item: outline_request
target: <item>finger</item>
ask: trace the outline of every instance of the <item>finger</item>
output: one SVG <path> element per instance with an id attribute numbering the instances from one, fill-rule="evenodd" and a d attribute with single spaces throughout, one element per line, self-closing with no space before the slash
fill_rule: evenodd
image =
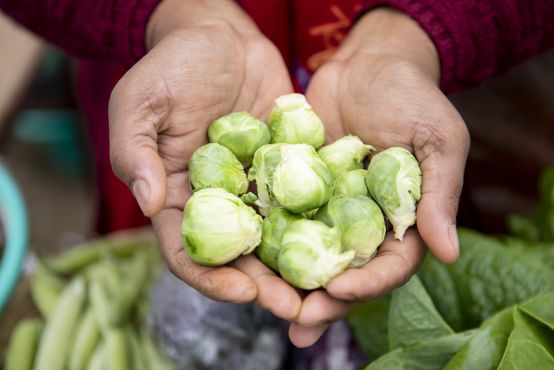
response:
<path id="1" fill-rule="evenodd" d="M 206 296 L 213 299 L 237 303 L 249 302 L 255 300 L 257 295 L 257 288 L 255 282 L 245 274 L 232 267 L 208 267 L 200 265 L 191 260 L 183 248 L 179 231 L 183 213 L 177 209 L 165 209 L 152 219 L 154 229 L 169 269 L 173 274 Z"/>
<path id="2" fill-rule="evenodd" d="M 402 242 L 394 239 L 392 233 L 388 233 L 376 256 L 360 269 L 349 269 L 331 280 L 326 288 L 328 293 L 335 298 L 343 300 L 365 301 L 377 298 L 406 283 L 422 262 L 425 255 L 425 249 L 417 233 L 413 230 L 408 230 Z"/>
<path id="3" fill-rule="evenodd" d="M 448 129 L 448 133 L 438 134 L 433 129 L 421 128 L 414 137 L 414 149 L 421 166 L 423 177 L 422 196 L 417 209 L 417 228 L 425 243 L 437 258 L 443 262 L 448 263 L 454 262 L 459 254 L 459 244 L 456 229 L 456 216 L 463 183 L 463 177 L 469 144 L 469 136 L 463 123 L 454 125 Z"/>
<path id="4" fill-rule="evenodd" d="M 296 347 L 301 348 L 305 348 L 313 345 L 324 333 L 328 329 L 328 324 L 311 327 L 305 327 L 293 322 L 289 327 L 289 337 L 291 341 Z"/>
<path id="5" fill-rule="evenodd" d="M 341 68 L 339 64 L 335 62 L 328 62 L 320 67 L 311 80 L 306 92 L 306 97 L 309 103 L 325 125 L 326 133 L 326 145 L 333 142 L 345 135 L 343 127 L 341 123 L 340 109 L 338 109 L 338 105 L 337 90 L 338 92 L 337 82 L 340 81 L 340 74 Z"/>
<path id="6" fill-rule="evenodd" d="M 254 255 L 249 255 L 238 258 L 230 264 L 251 278 L 257 285 L 257 293 L 256 303 L 263 308 L 268 310 L 276 316 L 290 321 L 296 318 L 299 313 L 302 301 L 298 292 L 286 282 L 275 274 L 274 272 L 262 263 Z"/>
<path id="7" fill-rule="evenodd" d="M 156 107 L 157 103 L 151 103 L 150 98 L 138 93 L 136 88 L 131 87 L 124 77 L 118 84 L 112 93 L 109 106 L 110 136 L 110 158 L 115 175 L 130 187 L 143 213 L 150 217 L 156 214 L 162 209 L 166 196 L 166 173 L 161 159 L 158 153 L 157 140 L 157 129 L 164 118 L 163 112 L 165 103 L 161 103 Z"/>
<path id="8" fill-rule="evenodd" d="M 354 305 L 354 303 L 337 299 L 332 297 L 326 292 L 322 290 L 318 290 L 311 293 L 305 298 L 302 304 L 300 312 L 295 322 L 304 327 L 310 327 L 319 326 L 333 322 L 345 316 Z"/>

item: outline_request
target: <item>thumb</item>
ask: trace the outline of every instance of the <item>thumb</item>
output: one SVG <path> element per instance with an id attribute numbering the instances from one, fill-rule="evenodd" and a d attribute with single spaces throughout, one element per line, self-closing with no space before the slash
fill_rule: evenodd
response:
<path id="1" fill-rule="evenodd" d="M 415 152 L 421 165 L 423 179 L 422 196 L 417 209 L 417 228 L 426 245 L 440 261 L 447 263 L 454 262 L 459 256 L 459 243 L 456 228 L 456 216 L 463 183 L 463 177 L 466 159 L 469 146 L 469 135 L 462 121 L 460 125 L 448 128 L 449 133 L 440 133 L 434 130 L 424 135 L 426 139 L 422 140 L 416 136 L 414 143 Z"/>
<path id="2" fill-rule="evenodd" d="M 110 158 L 113 170 L 116 176 L 129 186 L 145 216 L 151 217 L 155 215 L 163 208 L 166 198 L 167 179 L 163 163 L 158 153 L 157 138 L 157 129 L 159 122 L 152 120 L 152 111 L 135 109 L 146 104 L 134 104 L 133 100 L 128 98 L 124 95 L 125 89 L 116 87 L 110 99 L 109 111 L 110 123 Z"/>

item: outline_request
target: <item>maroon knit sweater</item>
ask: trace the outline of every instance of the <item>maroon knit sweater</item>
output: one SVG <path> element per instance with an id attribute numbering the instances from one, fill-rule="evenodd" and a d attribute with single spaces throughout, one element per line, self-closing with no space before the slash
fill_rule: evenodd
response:
<path id="1" fill-rule="evenodd" d="M 262 30 L 278 47 L 290 67 L 298 89 L 305 87 L 309 76 L 339 44 L 356 18 L 363 12 L 382 5 L 392 6 L 410 15 L 427 32 L 437 48 L 441 64 L 441 89 L 447 93 L 472 87 L 549 48 L 554 44 L 554 0 L 298 0 L 239 0 L 241 4 Z M 111 89 L 126 70 L 145 53 L 144 38 L 146 22 L 160 0 L 0 0 L 0 8 L 26 27 L 80 59 L 80 70 L 78 87 L 83 107 L 87 117 L 96 158 L 99 195 L 98 230 L 104 232 L 140 225 L 146 223 L 128 189 L 113 177 L 109 163 L 107 106 Z"/>

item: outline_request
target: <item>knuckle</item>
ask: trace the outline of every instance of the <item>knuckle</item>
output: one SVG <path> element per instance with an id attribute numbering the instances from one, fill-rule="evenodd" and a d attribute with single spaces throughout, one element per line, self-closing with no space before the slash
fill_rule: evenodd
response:
<path id="1" fill-rule="evenodd" d="M 444 155 L 448 150 L 448 139 L 442 129 L 435 124 L 427 123 L 421 123 L 414 125 L 413 142 L 413 148 L 421 155 L 420 161 L 423 161 L 433 155 Z"/>
<path id="2" fill-rule="evenodd" d="M 113 171 L 116 176 L 121 180 L 127 183 L 127 179 L 124 178 L 124 172 L 123 170 L 125 161 L 124 156 L 121 150 L 114 146 L 110 146 L 110 160 Z M 131 184 L 126 184 L 129 185 Z"/>
<path id="3" fill-rule="evenodd" d="M 182 276 L 181 272 L 177 266 L 173 263 L 168 263 L 167 266 L 169 272 L 179 279 L 182 280 L 184 280 Z"/>

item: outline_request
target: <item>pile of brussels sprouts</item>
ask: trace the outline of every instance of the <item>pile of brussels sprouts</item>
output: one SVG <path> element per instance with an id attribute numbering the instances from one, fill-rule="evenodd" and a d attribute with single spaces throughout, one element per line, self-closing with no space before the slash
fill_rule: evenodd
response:
<path id="1" fill-rule="evenodd" d="M 386 230 L 384 213 L 392 225 L 396 238 L 401 240 L 407 228 L 416 222 L 416 204 L 420 197 L 421 183 L 421 171 L 418 162 L 408 150 L 398 147 L 392 147 L 372 156 L 367 170 L 363 169 L 365 159 L 374 148 L 362 142 L 358 137 L 349 135 L 323 147 L 325 136 L 324 126 L 302 94 L 289 94 L 278 98 L 266 124 L 246 112 L 234 112 L 218 119 L 211 124 L 208 133 L 210 143 L 198 148 L 189 161 L 189 180 L 193 194 L 185 206 L 181 231 L 184 248 L 195 262 L 209 266 L 223 265 L 242 255 L 255 251 L 262 262 L 279 273 L 287 281 L 298 288 L 313 289 L 325 286 L 332 278 L 348 268 L 360 267 L 371 259 L 384 239 Z M 255 182 L 256 195 L 248 191 L 250 181 Z"/>

